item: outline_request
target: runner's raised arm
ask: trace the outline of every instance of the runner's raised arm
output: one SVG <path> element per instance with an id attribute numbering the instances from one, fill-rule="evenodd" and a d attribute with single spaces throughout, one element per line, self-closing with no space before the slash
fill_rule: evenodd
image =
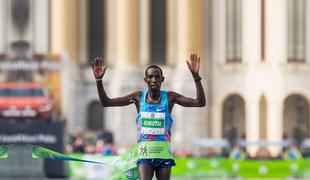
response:
<path id="1" fill-rule="evenodd" d="M 125 106 L 130 104 L 135 103 L 135 104 L 138 110 L 138 108 L 139 104 L 138 104 L 141 93 L 141 92 L 138 91 L 122 97 L 110 98 L 107 95 L 103 86 L 102 79 L 106 71 L 107 67 L 107 65 L 103 65 L 102 60 L 102 58 L 96 57 L 92 62 L 92 68 L 94 76 L 96 80 L 96 82 L 99 98 L 102 105 L 102 106 L 106 107 L 117 106 Z"/>
<path id="2" fill-rule="evenodd" d="M 190 56 L 190 58 L 187 62 L 186 60 L 189 69 L 193 77 L 195 83 L 196 89 L 196 97 L 195 99 L 183 96 L 183 95 L 171 91 L 168 93 L 170 98 L 170 108 L 171 110 L 174 104 L 178 104 L 182 106 L 189 107 L 201 107 L 205 106 L 206 102 L 204 91 L 201 81 L 201 78 L 199 74 L 200 64 L 200 57 L 197 56 L 197 54 L 193 53 Z"/>

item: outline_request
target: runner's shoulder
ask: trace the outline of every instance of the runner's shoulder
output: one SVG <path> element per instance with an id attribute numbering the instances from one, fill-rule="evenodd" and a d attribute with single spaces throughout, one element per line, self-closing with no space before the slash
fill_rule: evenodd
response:
<path id="1" fill-rule="evenodd" d="M 134 100 L 138 102 L 140 102 L 140 98 L 141 98 L 142 91 L 135 91 L 137 92 L 133 92 L 131 95 L 133 99 Z"/>
<path id="2" fill-rule="evenodd" d="M 168 98 L 169 97 L 174 97 L 174 98 L 180 95 L 179 93 L 172 91 L 167 91 Z"/>
<path id="3" fill-rule="evenodd" d="M 176 98 L 177 97 L 181 94 L 179 94 L 173 91 L 167 91 L 167 94 L 169 101 L 174 101 Z"/>

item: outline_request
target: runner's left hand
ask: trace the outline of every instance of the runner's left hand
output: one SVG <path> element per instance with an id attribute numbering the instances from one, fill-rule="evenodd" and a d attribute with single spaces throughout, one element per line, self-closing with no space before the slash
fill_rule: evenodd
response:
<path id="1" fill-rule="evenodd" d="M 191 53 L 190 58 L 190 59 L 186 61 L 189 69 L 191 72 L 193 76 L 193 77 L 197 77 L 199 76 L 200 62 L 200 57 L 195 53 Z"/>

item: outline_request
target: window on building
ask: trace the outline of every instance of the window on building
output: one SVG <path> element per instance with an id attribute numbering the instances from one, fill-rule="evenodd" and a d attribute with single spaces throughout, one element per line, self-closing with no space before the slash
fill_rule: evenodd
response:
<path id="1" fill-rule="evenodd" d="M 305 33 L 305 16 L 305 6 L 306 8 L 305 0 L 287 0 L 288 19 L 287 40 L 288 38 L 288 50 L 287 48 L 288 57 L 287 57 L 289 62 L 304 62 L 305 60 L 305 38 L 306 40 Z"/>
<path id="2" fill-rule="evenodd" d="M 167 24 L 166 26 L 167 14 L 167 9 L 166 0 L 152 0 L 151 3 L 151 63 L 154 64 L 165 64 L 166 60 L 166 32 Z"/>
<path id="3" fill-rule="evenodd" d="M 87 120 L 87 128 L 91 130 L 105 129 L 104 128 L 104 118 L 103 109 L 100 102 L 98 101 L 93 101 L 88 105 Z"/>
<path id="4" fill-rule="evenodd" d="M 283 135 L 285 138 L 294 139 L 298 146 L 305 139 L 310 137 L 310 131 L 309 110 L 309 104 L 307 100 L 304 96 L 297 94 L 293 94 L 286 98 L 284 102 L 283 121 Z"/>
<path id="5" fill-rule="evenodd" d="M 103 0 L 89 0 L 88 3 L 88 56 L 90 61 L 95 57 L 99 56 L 102 57 L 104 56 L 104 28 L 105 23 L 104 12 L 104 4 L 105 4 Z"/>
<path id="6" fill-rule="evenodd" d="M 262 0 L 261 3 L 261 61 L 264 62 L 265 60 L 265 13 L 266 15 L 265 10 L 265 0 Z"/>
<path id="7" fill-rule="evenodd" d="M 242 16 L 242 0 L 226 0 L 226 61 L 229 62 L 241 62 L 242 40 L 242 31 L 241 27 L 242 21 L 241 14 Z"/>
<path id="8" fill-rule="evenodd" d="M 238 95 L 232 95 L 227 98 L 226 99 L 223 104 L 223 137 L 229 141 L 231 145 L 234 145 L 238 139 L 242 139 L 245 138 L 245 103 L 242 97 Z"/>

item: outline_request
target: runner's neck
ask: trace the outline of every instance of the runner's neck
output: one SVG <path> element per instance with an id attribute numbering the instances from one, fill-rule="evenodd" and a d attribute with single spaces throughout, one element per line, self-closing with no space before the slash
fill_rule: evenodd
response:
<path id="1" fill-rule="evenodd" d="M 157 104 L 160 102 L 161 98 L 161 93 L 159 92 L 160 93 L 154 92 L 153 93 L 149 91 L 147 94 L 147 100 L 152 103 Z"/>

